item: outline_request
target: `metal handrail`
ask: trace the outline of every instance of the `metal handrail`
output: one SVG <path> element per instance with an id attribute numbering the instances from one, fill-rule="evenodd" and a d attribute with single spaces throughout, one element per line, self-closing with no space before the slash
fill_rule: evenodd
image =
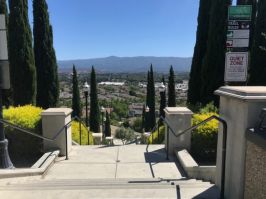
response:
<path id="1" fill-rule="evenodd" d="M 4 124 L 5 125 L 9 126 L 15 129 L 27 134 L 40 139 L 52 142 L 56 140 L 59 136 L 60 135 L 62 134 L 63 130 L 65 130 L 66 147 L 66 160 L 68 160 L 68 153 L 67 136 L 67 130 L 71 122 L 78 120 L 80 124 L 81 126 L 81 124 L 87 129 L 86 125 L 83 123 L 81 119 L 76 116 L 75 116 L 66 124 L 51 138 L 39 135 L 19 126 L 5 120 L 1 119 L 0 118 L 0 123 Z M 81 139 L 81 127 L 80 129 L 80 141 Z M 88 136 L 88 145 L 89 143 L 89 134 Z"/>
<path id="2" fill-rule="evenodd" d="M 162 117 L 161 118 L 167 125 L 167 160 L 169 160 L 169 132 L 170 132 L 176 137 L 178 137 L 187 133 L 210 121 L 214 119 L 220 122 L 223 126 L 223 139 L 222 144 L 223 142 L 222 149 L 222 163 L 221 182 L 221 187 L 220 198 L 223 199 L 224 197 L 225 178 L 225 170 L 226 152 L 227 133 L 227 122 L 223 119 L 215 115 L 212 116 L 193 126 L 185 130 L 178 134 L 175 134 L 173 130 L 169 124 L 169 122 Z M 170 129 L 171 131 L 168 130 Z"/>
<path id="3" fill-rule="evenodd" d="M 178 137 L 174 132 L 173 128 L 169 125 L 169 123 L 166 122 L 165 118 L 162 116 L 161 116 L 156 123 L 151 132 L 151 136 L 150 134 L 149 139 L 152 135 L 152 143 L 154 139 L 153 138 L 153 134 L 156 130 L 157 128 L 158 130 L 158 134 L 159 136 L 159 131 L 160 123 L 163 122 L 167 123 L 168 127 L 169 126 L 169 128 L 174 135 L 174 136 Z M 146 151 L 147 151 L 150 144 L 150 142 L 147 143 Z"/>
<path id="4" fill-rule="evenodd" d="M 147 147 L 146 145 L 146 150 L 148 153 L 148 148 L 150 144 L 149 138 L 152 136 L 152 143 L 154 141 L 153 136 L 154 131 L 155 133 L 157 126 L 159 130 L 159 126 L 160 124 L 161 118 L 159 118 L 152 130 L 151 133 L 148 138 Z M 159 132 L 158 130 L 158 134 L 159 136 Z"/>

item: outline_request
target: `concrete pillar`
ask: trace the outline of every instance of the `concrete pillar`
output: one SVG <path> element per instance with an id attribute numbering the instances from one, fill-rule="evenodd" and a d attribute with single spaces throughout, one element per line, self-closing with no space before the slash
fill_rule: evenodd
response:
<path id="1" fill-rule="evenodd" d="M 188 108 L 184 107 L 168 107 L 164 109 L 165 113 L 165 118 L 175 133 L 176 134 L 180 133 L 184 130 L 190 127 L 191 127 L 192 120 L 191 122 L 192 115 L 193 113 Z M 169 135 L 169 154 L 174 154 L 174 150 L 175 148 L 184 149 L 190 150 L 191 142 L 191 134 L 190 132 L 183 135 L 177 138 L 170 132 Z M 167 147 L 167 123 L 166 126 L 165 137 L 166 149 Z"/>
<path id="2" fill-rule="evenodd" d="M 246 140 L 245 136 L 247 128 L 254 127 L 257 123 L 261 109 L 266 107 L 266 87 L 255 87 L 225 86 L 227 87 L 222 87 L 215 92 L 216 94 L 220 96 L 220 107 L 219 111 L 220 117 L 226 120 L 228 127 L 227 137 L 226 156 L 225 186 L 225 198 L 244 198 L 244 178 L 245 162 Z M 222 143 L 222 127 L 220 124 L 218 138 L 217 159 L 217 163 L 216 184 L 221 188 Z"/>
<path id="3" fill-rule="evenodd" d="M 42 124 L 43 136 L 50 138 L 53 138 L 58 131 L 65 125 L 69 122 L 71 121 L 71 117 L 72 109 L 66 108 L 49 108 L 41 113 L 42 119 Z M 65 134 L 65 130 L 63 130 L 63 131 L 59 136 L 54 142 L 46 141 L 44 141 L 44 151 L 48 151 L 52 149 L 60 149 L 60 155 L 65 156 L 66 154 L 66 145 Z M 68 138 L 67 142 L 68 148 L 68 153 L 71 149 L 72 143 L 72 139 L 71 126 L 70 124 L 67 130 L 67 138 Z"/>

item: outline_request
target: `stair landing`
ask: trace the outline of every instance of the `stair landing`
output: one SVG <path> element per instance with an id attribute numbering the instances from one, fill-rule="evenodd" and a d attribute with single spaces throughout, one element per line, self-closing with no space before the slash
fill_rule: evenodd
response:
<path id="1" fill-rule="evenodd" d="M 157 178 L 178 179 L 183 178 L 177 167 L 174 157 L 171 157 L 170 161 L 166 161 L 165 151 L 163 145 L 151 145 L 147 153 L 145 145 L 126 145 L 124 146 L 116 146 L 112 147 L 100 146 L 74 146 L 69 156 L 69 160 L 65 161 L 58 160 L 51 170 L 50 169 L 45 177 L 47 179 L 85 179 L 110 178 L 114 179 L 127 178 Z"/>

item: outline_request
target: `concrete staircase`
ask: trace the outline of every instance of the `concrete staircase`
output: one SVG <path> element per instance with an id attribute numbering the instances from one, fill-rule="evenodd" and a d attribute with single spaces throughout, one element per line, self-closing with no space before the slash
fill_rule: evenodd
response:
<path id="1" fill-rule="evenodd" d="M 209 183 L 195 180 L 160 181 L 149 179 L 134 179 L 112 180 L 108 179 L 86 180 L 74 179 L 52 180 L 42 180 L 38 179 L 32 180 L 27 179 L 23 182 L 10 182 L 6 184 L 1 183 L 0 188 L 1 196 L 12 199 L 15 198 L 25 198 L 29 199 L 44 198 L 163 198 L 175 199 L 180 198 L 184 199 L 197 198 L 203 199 L 204 198 L 210 198 L 212 199 L 219 198 L 215 186 Z"/>
<path id="2" fill-rule="evenodd" d="M 193 179 L 188 179 L 183 176 L 175 157 L 170 157 L 170 161 L 165 160 L 164 146 L 160 145 L 151 145 L 147 153 L 145 145 L 129 145 L 127 146 L 112 147 L 98 146 L 75 146 L 70 154 L 69 160 L 65 162 L 62 158 L 58 158 L 55 164 L 50 168 L 48 172 L 41 176 L 37 176 L 18 178 L 0 179 L 0 192 L 1 198 L 7 198 L 12 199 L 25 198 L 30 199 L 57 198 L 107 198 L 166 198 L 173 199 L 206 198 L 214 199 L 219 198 L 219 192 L 215 185 L 205 182 Z"/>

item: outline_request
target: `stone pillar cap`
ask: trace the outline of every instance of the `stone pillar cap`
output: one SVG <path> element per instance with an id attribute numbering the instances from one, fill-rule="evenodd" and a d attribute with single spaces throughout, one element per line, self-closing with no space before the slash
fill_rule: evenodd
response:
<path id="1" fill-rule="evenodd" d="M 233 98 L 236 98 L 247 101 L 248 100 L 266 100 L 266 86 L 223 86 L 225 87 L 220 87 L 219 89 L 215 91 L 215 94 L 221 96 L 225 96 Z"/>
<path id="2" fill-rule="evenodd" d="M 40 114 L 43 116 L 52 115 L 67 116 L 71 114 L 72 113 L 72 109 L 68 108 L 47 108 L 49 109 L 45 110 Z"/>
<path id="3" fill-rule="evenodd" d="M 164 110 L 166 114 L 193 114 L 193 112 L 189 109 L 186 107 L 166 107 Z"/>

